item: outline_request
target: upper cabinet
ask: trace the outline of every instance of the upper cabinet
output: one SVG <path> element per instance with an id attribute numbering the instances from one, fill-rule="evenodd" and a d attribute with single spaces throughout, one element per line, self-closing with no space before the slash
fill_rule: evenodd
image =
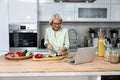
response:
<path id="1" fill-rule="evenodd" d="M 57 13 L 59 13 L 62 17 L 64 21 L 68 21 L 81 22 L 120 22 L 119 13 L 120 15 L 120 9 L 119 11 L 120 5 L 120 0 L 97 0 L 92 3 L 82 3 L 78 2 L 80 3 L 64 2 L 55 2 L 52 0 L 49 2 L 42 2 L 42 0 L 39 0 L 38 15 L 39 13 L 38 18 L 38 20 L 41 21 L 49 21 L 50 18 L 52 14 Z"/>
<path id="2" fill-rule="evenodd" d="M 41 3 L 54 3 L 54 0 L 38 0 L 40 4 Z"/>
<path id="3" fill-rule="evenodd" d="M 111 0 L 111 4 L 120 4 L 120 0 Z"/>
<path id="4" fill-rule="evenodd" d="M 109 4 L 111 0 L 98 0 L 94 1 L 94 3 L 101 4 Z"/>
<path id="5" fill-rule="evenodd" d="M 99 4 L 87 3 L 89 4 L 86 3 L 82 4 L 84 3 L 77 3 L 79 4 L 75 4 L 75 21 L 79 21 L 84 22 L 88 21 L 93 22 L 97 22 L 102 21 L 100 22 L 105 21 L 110 21 L 110 5 L 109 4 L 105 5 L 107 4 Z"/>
<path id="6" fill-rule="evenodd" d="M 7 6 L 8 0 L 0 0 L 0 51 L 4 51 L 8 52 L 9 50 L 9 38 L 8 25 L 8 4 Z"/>
<path id="7" fill-rule="evenodd" d="M 9 6 L 8 9 L 9 7 L 9 23 L 36 23 L 37 21 L 37 0 L 9 0 L 9 4 L 8 2 Z"/>
<path id="8" fill-rule="evenodd" d="M 64 21 L 74 21 L 74 3 L 40 3 L 39 6 L 39 21 L 49 21 L 52 14 L 57 13 L 59 13 L 62 17 Z"/>
<path id="9" fill-rule="evenodd" d="M 111 21 L 114 22 L 120 22 L 120 9 L 119 11 L 120 7 L 120 0 L 111 0 Z"/>
<path id="10" fill-rule="evenodd" d="M 93 3 L 65 3 L 67 2 L 59 3 L 60 2 L 54 3 L 45 3 L 39 2 L 39 10 L 38 8 L 39 12 L 39 21 L 49 21 L 52 14 L 57 13 L 58 13 L 62 16 L 63 20 L 67 22 L 68 21 L 86 22 L 88 21 L 89 22 L 93 22 L 110 21 L 110 0 L 105 0 L 107 1 L 101 0 L 97 0 Z M 102 4 L 103 3 L 105 4 Z"/>
<path id="11" fill-rule="evenodd" d="M 120 4 L 116 5 L 118 4 L 111 4 L 111 21 L 114 22 L 120 22 L 120 9 L 119 11 L 120 7 Z"/>

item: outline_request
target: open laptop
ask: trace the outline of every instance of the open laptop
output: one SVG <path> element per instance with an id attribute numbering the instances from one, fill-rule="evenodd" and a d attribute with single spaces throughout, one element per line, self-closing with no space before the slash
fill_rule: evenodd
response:
<path id="1" fill-rule="evenodd" d="M 77 49 L 77 53 L 76 53 L 74 58 L 66 60 L 64 61 L 72 64 L 79 64 L 93 61 L 95 55 L 96 49 L 96 47 L 85 47 L 83 48 L 79 48 Z"/>

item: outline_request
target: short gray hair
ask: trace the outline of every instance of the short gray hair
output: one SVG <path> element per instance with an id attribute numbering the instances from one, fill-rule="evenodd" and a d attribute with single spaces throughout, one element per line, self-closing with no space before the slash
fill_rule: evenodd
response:
<path id="1" fill-rule="evenodd" d="M 60 20 L 61 24 L 62 23 L 62 19 L 60 15 L 57 13 L 56 13 L 52 15 L 50 21 L 49 22 L 50 26 L 55 18 L 56 19 Z"/>

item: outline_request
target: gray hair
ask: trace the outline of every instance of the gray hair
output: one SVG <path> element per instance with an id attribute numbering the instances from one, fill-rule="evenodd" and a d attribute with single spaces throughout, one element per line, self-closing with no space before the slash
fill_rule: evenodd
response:
<path id="1" fill-rule="evenodd" d="M 56 13 L 52 15 L 50 20 L 49 23 L 51 26 L 53 21 L 55 19 L 61 20 L 60 21 L 62 24 L 62 19 L 60 15 L 57 13 Z"/>

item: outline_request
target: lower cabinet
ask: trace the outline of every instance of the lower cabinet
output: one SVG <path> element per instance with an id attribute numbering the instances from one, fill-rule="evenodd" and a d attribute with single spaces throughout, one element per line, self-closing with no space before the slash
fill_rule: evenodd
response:
<path id="1" fill-rule="evenodd" d="M 120 75 L 110 75 L 106 76 L 102 76 L 101 79 L 102 80 L 120 80 Z"/>
<path id="2" fill-rule="evenodd" d="M 29 77 L 31 76 L 27 77 L 5 77 L 7 78 L 4 77 L 0 78 L 0 80 L 97 80 L 96 77 L 90 77 L 90 78 L 86 76 L 79 76 L 81 77 L 78 76 L 74 77 L 70 76 L 66 76 L 62 77 L 64 76 L 58 76 L 60 77 L 56 76 L 44 77 L 37 77 L 39 76 L 35 77 Z"/>

